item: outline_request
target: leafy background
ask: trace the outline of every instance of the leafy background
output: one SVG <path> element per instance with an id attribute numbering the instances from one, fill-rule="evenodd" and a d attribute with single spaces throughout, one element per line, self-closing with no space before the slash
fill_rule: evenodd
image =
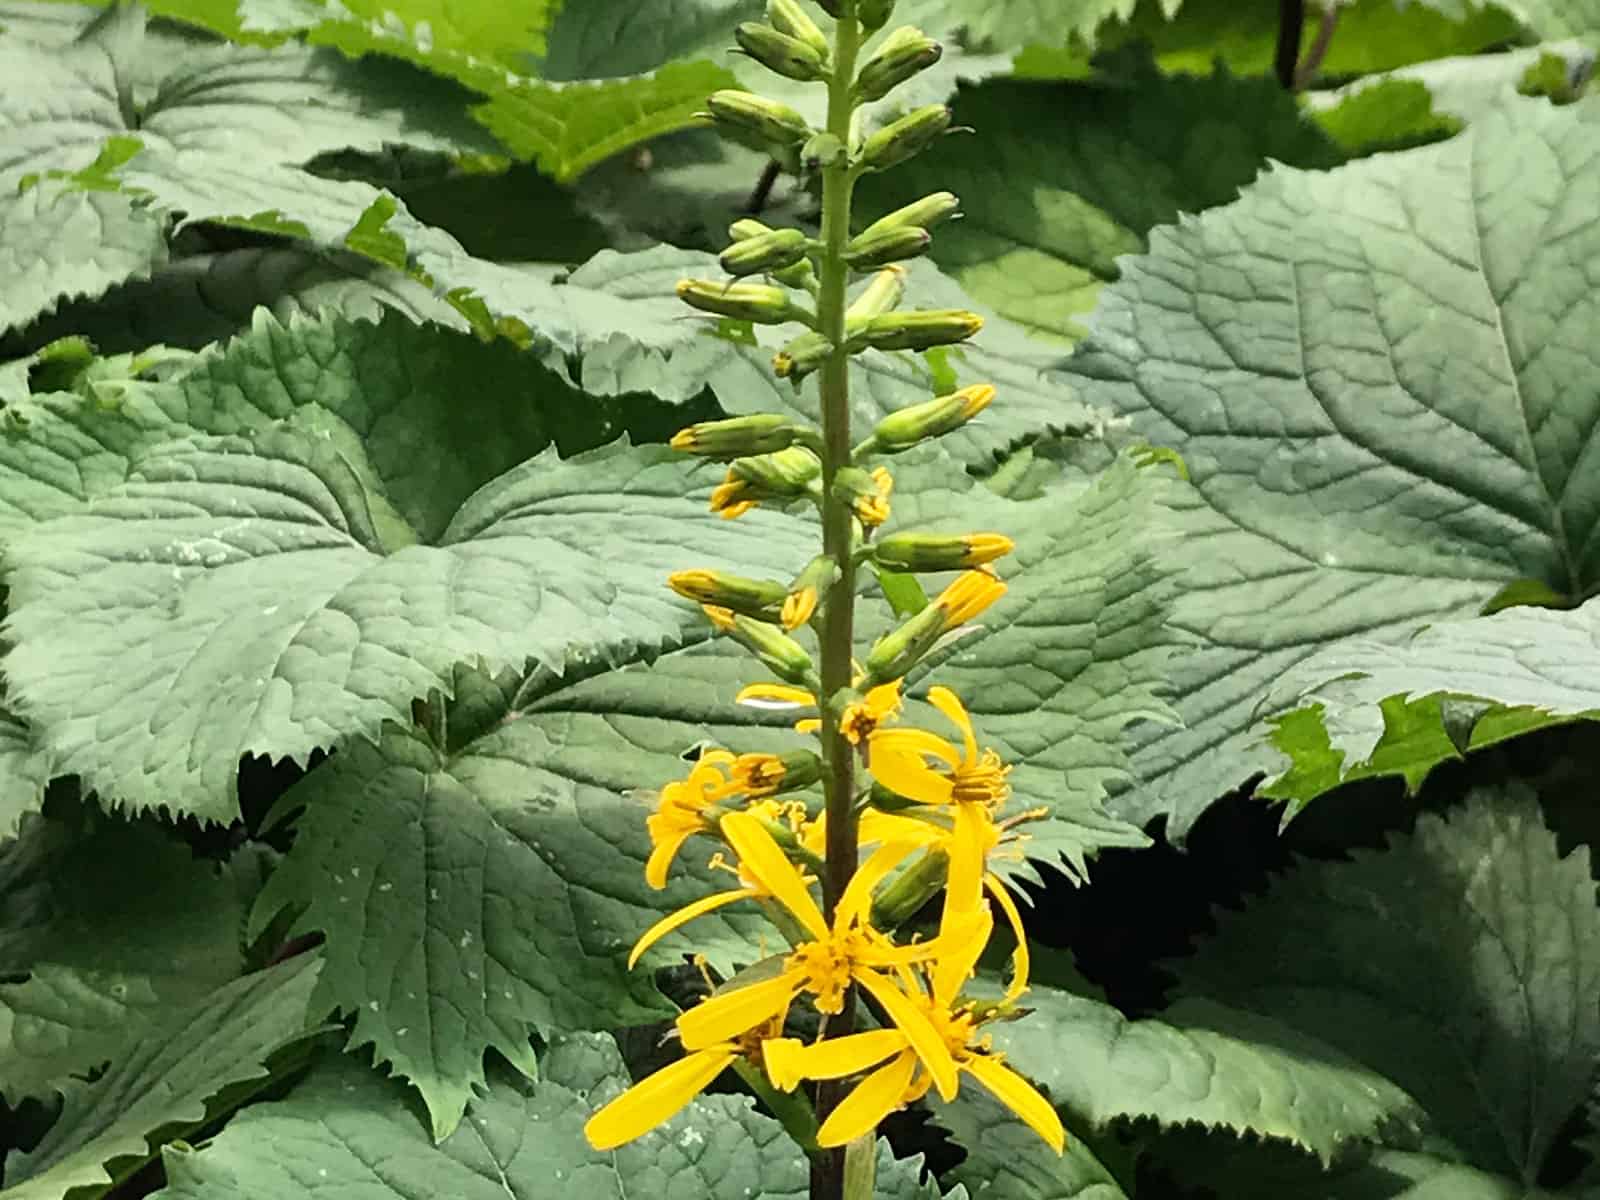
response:
<path id="1" fill-rule="evenodd" d="M 751 1097 L 718 1092 L 634 1147 L 598 1156 L 579 1140 L 583 1117 L 658 1058 L 687 943 L 664 942 L 649 973 L 623 970 L 636 930 L 708 886 L 703 870 L 656 894 L 641 883 L 647 791 L 704 738 L 739 749 L 790 735 L 728 701 L 750 674 L 659 582 L 690 562 L 788 576 L 809 557 L 806 525 L 781 512 L 721 523 L 703 510 L 714 476 L 659 447 L 680 424 L 717 413 L 814 410 L 816 393 L 775 384 L 764 332 L 684 320 L 670 284 L 709 269 L 727 222 L 755 203 L 772 220 L 813 221 L 814 190 L 697 127 L 707 91 L 770 84 L 725 46 L 750 1 L 173 0 L 107 9 L 4 0 L 0 108 L 0 514 L 8 621 L 0 731 L 0 1197 L 532 1196 L 554 1181 L 584 1196 L 803 1196 L 805 1164 Z M 975 130 L 860 188 L 864 219 L 939 187 L 960 192 L 965 212 L 912 271 L 911 300 L 985 312 L 984 337 L 958 354 L 861 356 L 852 392 L 860 421 L 958 383 L 995 380 L 1001 402 L 939 451 L 904 458 L 894 508 L 901 528 L 1021 530 L 1006 607 L 941 668 L 1010 762 L 1021 799 L 1051 811 L 1019 864 L 1040 964 L 1027 1015 L 995 1039 L 1052 1096 L 1072 1134 L 1063 1160 L 982 1099 L 895 1118 L 879 1148 L 882 1196 L 1006 1199 L 1302 1196 L 1352 1200 L 1600 1195 L 1600 924 L 1595 894 L 1592 722 L 1600 707 L 1600 366 L 1596 363 L 1600 110 L 1587 94 L 1600 9 L 1585 0 L 1358 0 L 1306 15 L 1295 90 L 1274 76 L 1281 11 L 1263 0 L 900 0 L 899 14 L 947 40 L 942 63 L 868 116 L 946 98 Z M 761 927 L 736 912 L 702 921 L 695 942 L 722 969 L 753 958 Z"/>

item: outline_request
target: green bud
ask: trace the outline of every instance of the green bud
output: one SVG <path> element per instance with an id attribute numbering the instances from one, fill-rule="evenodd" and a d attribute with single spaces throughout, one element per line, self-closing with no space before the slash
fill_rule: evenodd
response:
<path id="1" fill-rule="evenodd" d="M 684 279 L 678 283 L 676 291 L 679 298 L 696 309 L 717 315 L 760 324 L 780 324 L 791 320 L 807 318 L 804 311 L 792 303 L 787 289 L 772 285 L 748 283 L 725 283 L 709 280 Z"/>
<path id="2" fill-rule="evenodd" d="M 905 26 L 888 35 L 875 54 L 862 65 L 855 82 L 855 89 L 859 99 L 870 102 L 881 99 L 896 87 L 939 61 L 942 56 L 942 46 L 915 27 Z"/>
<path id="3" fill-rule="evenodd" d="M 879 639 L 868 654 L 866 665 L 869 679 L 879 681 L 901 678 L 927 654 L 947 630 L 945 615 L 938 606 L 930 604 L 894 630 Z"/>
<path id="4" fill-rule="evenodd" d="M 807 44 L 824 59 L 828 58 L 831 48 L 828 38 L 809 16 L 797 0 L 769 0 L 766 9 L 768 22 L 780 32 Z"/>
<path id="5" fill-rule="evenodd" d="M 790 447 L 800 429 L 788 418 L 778 414 L 755 414 L 745 416 L 695 424 L 680 430 L 672 438 L 670 444 L 673 449 L 709 458 L 725 460 L 769 453 Z"/>
<path id="6" fill-rule="evenodd" d="M 735 242 L 721 254 L 719 261 L 724 271 L 733 276 L 743 276 L 780 271 L 793 266 L 805 259 L 808 243 L 806 235 L 799 229 L 777 229 Z"/>
<path id="7" fill-rule="evenodd" d="M 924 229 L 907 227 L 860 235 L 847 245 L 844 255 L 846 262 L 854 269 L 863 270 L 921 256 L 931 244 L 932 236 Z"/>
<path id="8" fill-rule="evenodd" d="M 891 230 L 910 227 L 929 229 L 959 213 L 959 201 L 955 194 L 945 191 L 928 195 L 888 214 L 868 226 L 857 236 L 856 241 Z"/>
<path id="9" fill-rule="evenodd" d="M 938 346 L 959 343 L 973 336 L 982 328 L 983 319 L 976 314 L 963 310 L 919 310 L 885 313 L 852 330 L 852 339 L 881 350 L 925 350 Z"/>
<path id="10" fill-rule="evenodd" d="M 890 266 L 876 274 L 847 310 L 847 322 L 864 323 L 893 310 L 903 297 L 906 273 L 902 267 Z"/>
<path id="11" fill-rule="evenodd" d="M 780 678 L 800 686 L 809 686 L 814 683 L 814 667 L 811 657 L 804 647 L 771 624 L 732 612 L 719 606 L 710 606 L 705 611 L 713 624 L 749 650 Z"/>
<path id="12" fill-rule="evenodd" d="M 868 137 L 861 147 L 860 162 L 866 170 L 883 170 L 905 161 L 920 152 L 948 130 L 952 119 L 951 109 L 943 105 L 931 105 L 915 109 Z"/>
<path id="13" fill-rule="evenodd" d="M 804 258 L 795 264 L 782 270 L 772 272 L 772 278 L 785 286 L 808 291 L 816 282 L 816 277 L 809 258 Z"/>
<path id="14" fill-rule="evenodd" d="M 837 579 L 838 567 L 832 558 L 826 555 L 818 555 L 806 566 L 790 585 L 780 615 L 780 622 L 786 630 L 793 630 L 810 621 L 818 604 Z"/>
<path id="15" fill-rule="evenodd" d="M 895 0 L 856 0 L 856 16 L 864 28 L 870 32 L 882 28 L 891 17 L 895 6 Z"/>
<path id="16" fill-rule="evenodd" d="M 809 82 L 826 78 L 828 72 L 825 60 L 819 52 L 804 41 L 787 35 L 770 26 L 754 22 L 744 22 L 735 28 L 735 39 L 746 54 L 779 75 L 802 82 Z"/>
<path id="17" fill-rule="evenodd" d="M 995 394 L 995 388 L 987 383 L 969 386 L 940 397 L 890 413 L 879 422 L 871 438 L 872 448 L 879 452 L 893 454 L 909 449 L 926 439 L 941 436 L 965 424 L 989 405 Z"/>
<path id="18" fill-rule="evenodd" d="M 746 482 L 774 496 L 798 496 L 804 494 L 821 475 L 821 462 L 809 448 L 792 445 L 782 450 L 738 459 L 731 463 L 728 473 L 730 477 Z"/>
<path id="19" fill-rule="evenodd" d="M 707 110 L 724 136 L 750 148 L 770 153 L 786 166 L 798 166 L 798 149 L 812 134 L 803 115 L 788 105 L 749 92 L 728 89 L 715 92 L 707 98 Z"/>
<path id="20" fill-rule="evenodd" d="M 975 567 L 989 563 L 1010 552 L 1015 545 L 1011 539 L 999 533 L 979 533 L 963 535 L 939 535 L 908 533 L 895 533 L 879 539 L 872 545 L 872 557 L 882 566 L 898 571 L 945 571 Z"/>
<path id="21" fill-rule="evenodd" d="M 729 227 L 729 236 L 732 241 L 743 241 L 775 232 L 772 228 L 759 221 L 752 218 L 743 218 L 732 223 Z"/>
<path id="22" fill-rule="evenodd" d="M 780 378 L 789 378 L 797 384 L 808 375 L 819 369 L 829 356 L 832 345 L 823 334 L 815 332 L 807 332 L 794 339 L 775 354 L 772 365 L 775 374 Z"/>
<path id="23" fill-rule="evenodd" d="M 841 139 L 832 133 L 820 132 L 813 135 L 801 148 L 800 157 L 804 169 L 809 172 L 816 172 L 837 165 L 845 160 L 847 153 L 845 145 Z"/>
<path id="24" fill-rule="evenodd" d="M 712 605 L 761 620 L 772 622 L 777 620 L 789 590 L 778 581 L 753 579 L 709 569 L 694 569 L 673 573 L 668 580 L 669 586 L 680 595 L 703 605 Z"/>

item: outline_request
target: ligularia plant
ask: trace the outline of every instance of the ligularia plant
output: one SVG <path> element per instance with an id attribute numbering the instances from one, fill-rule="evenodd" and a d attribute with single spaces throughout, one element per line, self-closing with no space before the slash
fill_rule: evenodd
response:
<path id="1" fill-rule="evenodd" d="M 1016 904 L 986 862 L 1013 824 L 1034 814 L 1006 814 L 1009 766 L 982 744 L 961 699 L 947 687 L 931 687 L 927 700 L 959 733 L 959 742 L 902 720 L 904 678 L 932 652 L 1005 595 L 989 564 L 1013 548 L 1003 532 L 931 537 L 890 531 L 893 474 L 880 460 L 962 427 L 995 400 L 994 387 L 972 385 L 889 414 L 860 442 L 850 429 L 849 360 L 862 349 L 925 350 L 963 342 L 981 329 L 980 317 L 964 310 L 901 310 L 906 260 L 927 250 L 931 225 L 957 214 L 956 196 L 932 193 L 851 236 L 851 192 L 860 176 L 905 162 L 950 128 L 945 106 L 920 107 L 864 137 L 858 111 L 940 59 L 940 46 L 910 26 L 889 32 L 866 57 L 863 42 L 886 24 L 893 3 L 841 0 L 824 6 L 836 20 L 831 41 L 795 0 L 770 0 L 767 24 L 745 23 L 735 32 L 741 49 L 778 74 L 827 87 L 827 128 L 816 131 L 790 106 L 749 92 L 720 91 L 708 99 L 709 115 L 726 135 L 770 152 L 781 163 L 822 173 L 822 238 L 741 220 L 719 262 L 731 279 L 683 279 L 677 295 L 700 312 L 767 325 L 796 324 L 804 328 L 774 356 L 773 371 L 793 381 L 820 374 L 820 422 L 815 428 L 775 413 L 693 424 L 672 439 L 675 449 L 729 464 L 710 508 L 731 520 L 760 504 L 808 505 L 820 516 L 822 552 L 789 583 L 706 570 L 679 571 L 667 582 L 776 676 L 728 701 L 816 711 L 796 725 L 817 738 L 817 751 L 740 754 L 705 748 L 684 778 L 665 784 L 647 824 L 653 845 L 646 881 L 663 888 L 675 857 L 719 841 L 712 863 L 728 867 L 735 885 L 695 901 L 642 933 L 632 960 L 666 934 L 726 904 L 760 905 L 789 948 L 724 983 L 676 1019 L 684 1056 L 619 1096 L 588 1120 L 586 1137 L 599 1150 L 620 1146 L 665 1122 L 732 1066 L 770 1097 L 815 1084 L 814 1103 L 774 1104 L 800 1142 L 818 1153 L 812 1195 L 842 1195 L 842 1155 L 830 1152 L 862 1138 L 869 1149 L 883 1117 L 931 1091 L 950 1101 L 967 1079 L 994 1093 L 1059 1153 L 1066 1136 L 1052 1105 L 991 1050 L 985 1025 L 1009 1017 L 1027 985 L 1028 951 Z M 858 579 L 876 572 L 961 572 L 936 598 L 865 649 L 855 639 Z M 963 994 L 994 925 L 992 899 L 1016 934 L 1011 980 L 1002 1000 L 979 1002 Z M 924 939 L 902 937 L 898 926 L 944 889 L 938 932 Z M 820 782 L 824 805 L 814 813 L 798 795 Z M 794 1020 L 804 1005 L 817 1020 Z"/>

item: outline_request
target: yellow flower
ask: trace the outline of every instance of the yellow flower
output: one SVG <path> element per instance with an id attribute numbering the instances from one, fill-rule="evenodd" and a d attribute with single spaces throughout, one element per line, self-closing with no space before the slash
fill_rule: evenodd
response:
<path id="1" fill-rule="evenodd" d="M 592 1148 L 601 1151 L 610 1150 L 640 1136 L 670 1119 L 707 1087 L 740 1055 L 760 1062 L 762 1042 L 782 1031 L 774 1026 L 751 1031 L 743 1037 L 716 1044 L 691 1053 L 642 1080 L 596 1112 L 585 1125 L 584 1133 Z"/>
<path id="2" fill-rule="evenodd" d="M 756 491 L 750 481 L 737 477 L 730 467 L 723 482 L 713 489 L 709 504 L 710 510 L 725 519 L 734 519 L 757 507 L 760 498 L 750 498 Z"/>
<path id="3" fill-rule="evenodd" d="M 823 1147 L 841 1146 L 876 1128 L 890 1112 L 921 1097 L 939 1082 L 923 1050 L 908 1037 L 904 1023 L 896 1019 L 896 1026 L 805 1044 L 790 1038 L 769 1038 L 762 1043 L 764 1066 L 774 1085 L 789 1091 L 804 1079 L 838 1079 L 869 1072 L 837 1106 L 818 1132 L 818 1144 Z M 940 1071 L 947 1055 L 959 1074 L 969 1074 L 1038 1133 L 1058 1154 L 1064 1151 L 1065 1131 L 1051 1103 L 993 1052 L 991 1038 L 980 1034 L 981 1021 L 972 1004 L 957 999 L 987 941 L 988 927 L 971 930 L 965 939 L 936 939 L 945 943 L 939 956 L 916 970 L 906 967 L 897 972 L 906 989 L 901 995 L 938 1035 Z"/>
<path id="4" fill-rule="evenodd" d="M 819 596 L 816 586 L 805 585 L 787 595 L 783 601 L 780 613 L 780 620 L 786 630 L 793 631 L 809 621 L 817 606 Z"/>
<path id="5" fill-rule="evenodd" d="M 905 858 L 908 847 L 894 843 L 882 845 L 861 866 L 839 900 L 831 924 L 825 920 L 804 879 L 756 818 L 735 812 L 722 820 L 723 834 L 739 855 L 741 874 L 750 877 L 755 887 L 783 905 L 813 940 L 799 944 L 784 960 L 778 975 L 716 994 L 680 1015 L 676 1023 L 684 1047 L 695 1051 L 731 1041 L 754 1027 L 783 1019 L 796 997 L 807 993 L 818 1011 L 828 1015 L 842 1011 L 847 990 L 857 984 L 873 997 L 917 1052 L 934 1085 L 947 1100 L 956 1093 L 955 1063 L 938 1031 L 884 971 L 897 971 L 945 952 L 949 941 L 971 941 L 974 926 L 989 919 L 987 912 L 976 912 L 927 942 L 898 947 L 867 923 L 874 887 Z"/>
<path id="6" fill-rule="evenodd" d="M 841 718 L 841 732 L 855 746 L 870 737 L 879 725 L 892 720 L 901 710 L 900 679 L 871 688 L 862 699 L 847 706 Z M 806 689 L 774 684 L 755 684 L 744 687 L 736 697 L 736 703 L 752 705 L 758 707 L 817 707 L 816 697 Z M 808 718 L 795 723 L 796 730 L 803 733 L 817 732 L 822 724 L 818 718 Z"/>
<path id="7" fill-rule="evenodd" d="M 875 491 L 857 495 L 853 502 L 854 513 L 863 527 L 868 530 L 878 527 L 888 520 L 890 513 L 889 499 L 893 489 L 894 480 L 886 468 L 879 466 L 870 473 Z"/>
<path id="8" fill-rule="evenodd" d="M 885 786 L 908 799 L 935 806 L 979 802 L 992 810 L 1004 802 L 1011 792 L 1007 780 L 1010 770 L 993 749 L 979 750 L 972 722 L 960 699 L 948 688 L 936 686 L 929 690 L 928 700 L 962 732 L 963 746 L 959 749 L 945 738 L 920 729 L 877 730 L 870 739 L 870 765 L 873 776 Z M 943 766 L 930 766 L 930 760 Z"/>

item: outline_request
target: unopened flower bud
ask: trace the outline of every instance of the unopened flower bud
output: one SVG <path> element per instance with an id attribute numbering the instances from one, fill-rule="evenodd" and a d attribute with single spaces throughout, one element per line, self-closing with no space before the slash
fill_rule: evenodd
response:
<path id="1" fill-rule="evenodd" d="M 829 56 L 831 48 L 828 38 L 809 16 L 798 0 L 768 0 L 766 10 L 767 18 L 771 25 L 782 33 L 805 43 L 825 59 Z"/>
<path id="2" fill-rule="evenodd" d="M 788 378 L 797 384 L 806 376 L 820 368 L 831 353 L 832 345 L 824 335 L 815 331 L 799 335 L 774 355 L 772 364 L 774 372 L 779 378 Z"/>
<path id="3" fill-rule="evenodd" d="M 710 501 L 710 508 L 725 518 L 736 518 L 763 501 L 771 499 L 793 499 L 807 494 L 821 475 L 821 462 L 814 453 L 805 447 L 792 445 L 780 451 L 737 459 L 730 464 L 724 481 L 714 489 Z"/>
<path id="4" fill-rule="evenodd" d="M 807 787 L 821 777 L 821 760 L 815 753 L 804 750 L 795 750 L 783 754 L 761 753 L 740 754 L 728 768 L 731 782 L 738 784 L 750 799 L 757 799 Z"/>
<path id="5" fill-rule="evenodd" d="M 679 298 L 698 310 L 717 315 L 760 324 L 778 324 L 797 319 L 806 319 L 807 314 L 791 301 L 788 291 L 780 286 L 751 283 L 726 283 L 710 280 L 683 279 L 678 283 L 676 291 Z"/>
<path id="6" fill-rule="evenodd" d="M 881 566 L 900 571 L 940 571 L 977 567 L 991 562 L 1011 552 L 1014 547 L 1012 539 L 1000 533 L 985 532 L 962 535 L 941 535 L 898 533 L 886 536 L 873 544 L 872 556 Z"/>
<path id="7" fill-rule="evenodd" d="M 668 577 L 668 585 L 680 595 L 700 604 L 723 608 L 761 620 L 775 621 L 788 592 L 784 585 L 776 581 L 754 579 L 708 569 L 694 569 L 675 573 Z"/>
<path id="8" fill-rule="evenodd" d="M 928 653 L 944 636 L 974 618 L 1006 592 L 1006 585 L 986 570 L 970 570 L 964 572 L 931 603 L 892 632 L 879 639 L 870 652 L 866 663 L 869 682 L 900 678 Z"/>
<path id="9" fill-rule="evenodd" d="M 930 105 L 913 110 L 868 137 L 861 147 L 860 162 L 866 170 L 883 170 L 903 162 L 917 154 L 949 129 L 952 118 L 951 110 L 945 105 Z"/>
<path id="10" fill-rule="evenodd" d="M 872 448 L 878 452 L 892 454 L 909 449 L 926 439 L 940 436 L 961 426 L 988 407 L 995 394 L 995 388 L 988 384 L 976 384 L 922 403 L 897 410 L 884 417 L 875 428 L 871 440 Z"/>
<path id="11" fill-rule="evenodd" d="M 904 295 L 906 272 L 904 268 L 891 266 L 876 274 L 846 311 L 847 322 L 863 323 L 894 309 Z"/>
<path id="12" fill-rule="evenodd" d="M 857 237 L 857 241 L 885 231 L 909 227 L 929 229 L 959 213 L 959 198 L 953 193 L 944 191 L 928 195 L 888 214 L 866 227 Z"/>
<path id="13" fill-rule="evenodd" d="M 939 61 L 942 56 L 942 46 L 915 27 L 905 26 L 890 33 L 874 54 L 860 69 L 855 82 L 856 93 L 860 99 L 869 102 L 881 99 L 897 86 Z"/>
<path id="14" fill-rule="evenodd" d="M 733 222 L 729 227 L 729 236 L 732 241 L 742 241 L 774 232 L 772 228 L 759 221 L 752 218 L 743 218 Z"/>
<path id="15" fill-rule="evenodd" d="M 835 494 L 850 504 L 855 517 L 865 529 L 871 530 L 883 524 L 890 515 L 889 498 L 893 488 L 893 479 L 887 469 L 879 467 L 870 472 L 858 467 L 843 467 L 834 475 Z"/>
<path id="16" fill-rule="evenodd" d="M 805 41 L 785 34 L 770 26 L 755 22 L 744 22 L 735 28 L 735 39 L 746 54 L 779 75 L 802 82 L 809 82 L 825 78 L 828 72 L 824 56 Z"/>
<path id="17" fill-rule="evenodd" d="M 722 609 L 716 617 L 707 612 L 716 627 L 749 650 L 776 675 L 790 683 L 806 687 L 813 682 L 814 667 L 811 657 L 804 647 L 771 624 Z"/>
<path id="18" fill-rule="evenodd" d="M 792 631 L 810 620 L 822 595 L 833 583 L 837 576 L 837 565 L 831 557 L 819 554 L 791 583 L 781 609 L 780 620 L 785 629 Z"/>
<path id="19" fill-rule="evenodd" d="M 801 230 L 789 228 L 768 231 L 733 243 L 718 258 L 724 271 L 733 276 L 744 276 L 781 271 L 805 260 L 808 243 L 807 237 Z"/>
<path id="20" fill-rule="evenodd" d="M 854 269 L 863 270 L 918 257 L 926 252 L 932 241 L 931 235 L 924 229 L 907 227 L 873 234 L 862 234 L 848 244 L 844 253 L 845 260 Z"/>
<path id="21" fill-rule="evenodd" d="M 779 414 L 755 414 L 695 424 L 678 431 L 669 443 L 674 450 L 710 458 L 726 460 L 769 453 L 789 447 L 801 429 L 788 418 Z"/>
<path id="22" fill-rule="evenodd" d="M 707 109 L 722 133 L 733 140 L 754 149 L 772 154 L 780 160 L 798 164 L 798 147 L 811 136 L 811 130 L 803 115 L 788 105 L 745 91 L 728 89 L 715 92 L 707 98 Z"/>
<path id="23" fill-rule="evenodd" d="M 923 350 L 964 341 L 973 336 L 982 328 L 983 318 L 967 310 L 918 310 L 886 313 L 851 329 L 852 339 L 881 350 Z"/>
<path id="24" fill-rule="evenodd" d="M 878 30 L 889 21 L 895 6 L 895 0 L 856 0 L 856 16 L 864 28 L 869 32 Z"/>

